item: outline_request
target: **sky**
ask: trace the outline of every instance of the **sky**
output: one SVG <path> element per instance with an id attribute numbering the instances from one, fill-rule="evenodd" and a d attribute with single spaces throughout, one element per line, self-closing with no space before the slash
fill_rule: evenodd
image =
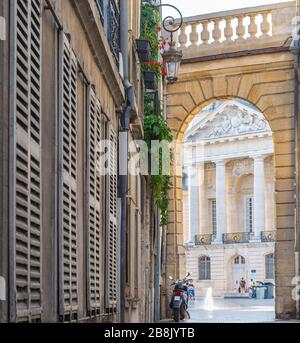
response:
<path id="1" fill-rule="evenodd" d="M 183 16 L 185 17 L 216 12 L 222 11 L 262 5 L 276 3 L 285 2 L 288 0 L 162 0 L 162 3 L 166 4 L 170 4 L 175 6 L 181 11 Z M 165 8 L 163 12 L 164 16 L 171 14 L 175 16 L 175 12 L 166 8 Z"/>

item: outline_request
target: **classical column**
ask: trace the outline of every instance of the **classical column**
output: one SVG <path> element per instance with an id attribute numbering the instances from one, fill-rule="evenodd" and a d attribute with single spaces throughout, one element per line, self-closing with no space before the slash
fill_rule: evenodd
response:
<path id="1" fill-rule="evenodd" d="M 201 162 L 197 164 L 198 182 L 199 186 L 198 190 L 199 202 L 199 207 L 198 209 L 199 213 L 198 217 L 199 223 L 199 234 L 206 234 L 205 221 L 205 174 L 205 162 Z"/>
<path id="2" fill-rule="evenodd" d="M 265 179 L 264 160 L 264 156 L 253 156 L 254 162 L 254 228 L 255 238 L 260 238 L 260 232 L 265 230 Z"/>
<path id="3" fill-rule="evenodd" d="M 216 215 L 217 229 L 217 233 L 216 242 L 222 242 L 223 234 L 227 232 L 227 217 L 226 194 L 226 160 L 220 160 L 215 162 L 216 166 Z"/>
<path id="4" fill-rule="evenodd" d="M 196 236 L 199 232 L 199 190 L 198 181 L 197 168 L 194 164 L 193 166 L 189 166 L 188 170 L 189 172 L 188 180 L 189 200 L 189 223 L 190 241 L 194 241 L 195 239 L 195 234 Z"/>

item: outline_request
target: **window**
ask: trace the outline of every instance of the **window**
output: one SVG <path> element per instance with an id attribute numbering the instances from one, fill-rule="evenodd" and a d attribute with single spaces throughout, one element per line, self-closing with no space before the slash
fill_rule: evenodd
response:
<path id="1" fill-rule="evenodd" d="M 108 40 L 110 45 L 111 50 L 116 61 L 119 62 L 120 42 L 120 4 L 119 0 L 95 0 L 95 3 Z"/>
<path id="2" fill-rule="evenodd" d="M 245 220 L 246 232 L 248 232 L 252 233 L 253 231 L 253 197 L 247 196 L 245 199 Z"/>
<path id="3" fill-rule="evenodd" d="M 199 280 L 211 280 L 211 262 L 210 257 L 206 256 L 203 256 L 199 258 Z"/>
<path id="4" fill-rule="evenodd" d="M 234 264 L 245 264 L 245 258 L 242 256 L 238 256 L 234 258 Z"/>
<path id="5" fill-rule="evenodd" d="M 265 256 L 265 261 L 266 279 L 274 279 L 274 254 L 269 254 Z"/>
<path id="6" fill-rule="evenodd" d="M 213 235 L 216 235 L 217 233 L 217 229 L 216 212 L 216 199 L 212 199 L 213 200 L 210 200 L 211 217 L 211 223 L 212 231 Z"/>

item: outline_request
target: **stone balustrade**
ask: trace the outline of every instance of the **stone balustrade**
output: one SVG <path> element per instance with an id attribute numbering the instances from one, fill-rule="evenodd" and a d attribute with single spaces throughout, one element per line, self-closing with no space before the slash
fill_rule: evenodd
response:
<path id="1" fill-rule="evenodd" d="M 176 37 L 179 48 L 183 50 L 184 58 L 190 58 L 199 56 L 212 55 L 237 51 L 282 46 L 292 34 L 293 24 L 293 19 L 295 15 L 295 2 L 291 1 L 282 3 L 229 11 L 215 13 L 207 15 L 202 15 L 185 18 L 183 25 Z"/>

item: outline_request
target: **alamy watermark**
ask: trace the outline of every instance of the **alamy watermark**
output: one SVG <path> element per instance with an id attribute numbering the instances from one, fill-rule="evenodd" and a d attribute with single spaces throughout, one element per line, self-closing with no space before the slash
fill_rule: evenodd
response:
<path id="1" fill-rule="evenodd" d="M 2 41 L 6 40 L 6 21 L 4 17 L 0 16 L 0 41 Z"/>
<path id="2" fill-rule="evenodd" d="M 294 277 L 292 281 L 292 285 L 296 285 L 295 286 L 292 291 L 292 296 L 293 300 L 298 301 L 300 300 L 300 276 L 295 276 L 297 277 Z"/>
<path id="3" fill-rule="evenodd" d="M 4 277 L 0 276 L 0 301 L 5 301 L 6 299 L 6 283 Z"/>
<path id="4" fill-rule="evenodd" d="M 116 151 L 116 147 L 112 141 L 106 140 L 99 141 L 96 146 L 96 155 L 98 156 L 96 162 L 96 171 L 99 176 L 112 175 L 130 175 L 135 176 L 140 175 L 170 175 L 181 176 L 183 171 L 183 167 L 196 162 L 198 164 L 204 161 L 204 146 L 198 144 L 192 147 L 179 141 L 171 141 L 173 142 L 153 140 L 149 146 L 144 140 L 135 140 L 128 143 L 126 134 L 120 132 L 119 139 L 119 143 L 118 170 L 116 167 L 117 158 Z"/>

